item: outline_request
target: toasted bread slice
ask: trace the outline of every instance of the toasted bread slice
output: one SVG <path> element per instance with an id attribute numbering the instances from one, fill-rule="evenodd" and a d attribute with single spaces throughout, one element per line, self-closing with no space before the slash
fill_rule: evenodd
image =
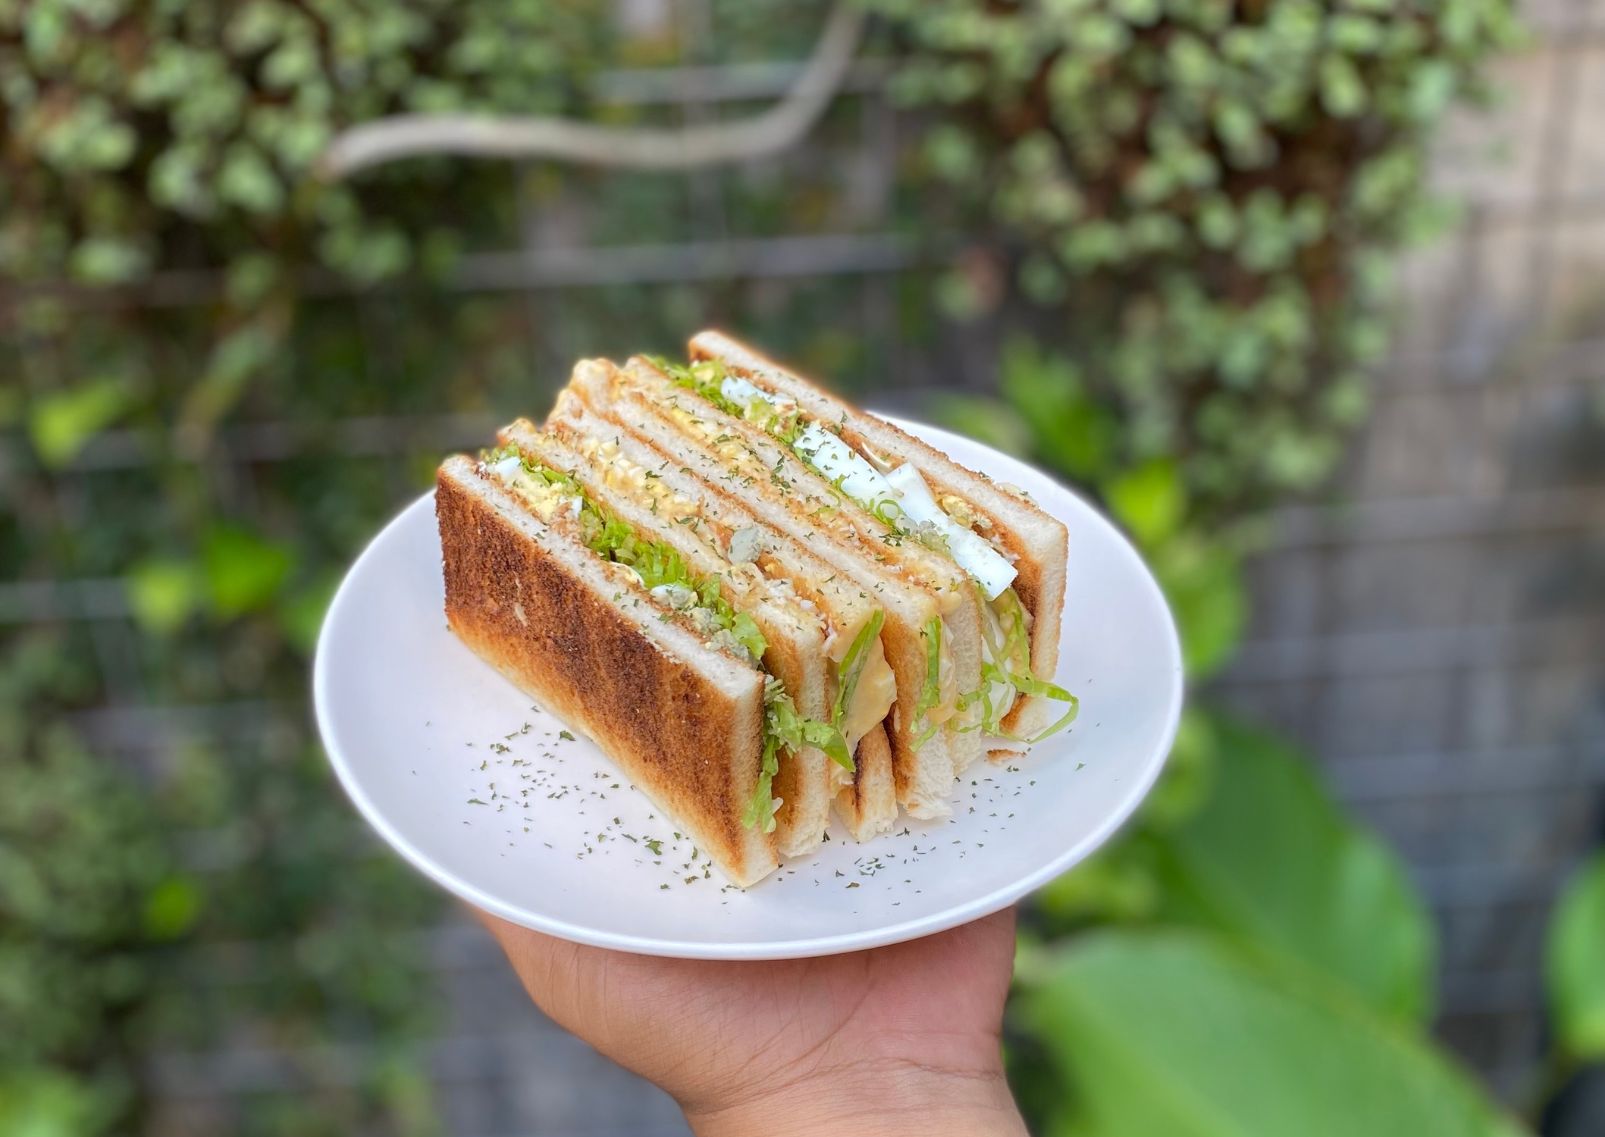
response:
<path id="1" fill-rule="evenodd" d="M 949 562 L 923 549 L 885 540 L 885 528 L 842 497 L 782 445 L 750 425 L 734 419 L 678 387 L 645 360 L 632 360 L 623 370 L 599 360 L 577 367 L 568 389 L 592 411 L 667 453 L 679 454 L 693 474 L 773 528 L 800 543 L 865 592 L 887 612 L 881 640 L 896 678 L 897 696 L 889 728 L 899 802 L 916 817 L 941 817 L 950 813 L 955 751 L 975 739 L 937 726 L 938 714 L 922 706 L 927 672 L 927 627 L 944 633 L 942 693 L 972 688 L 979 678 L 980 619 L 968 580 Z"/>
<path id="2" fill-rule="evenodd" d="M 710 647 L 677 620 L 660 621 L 660 609 L 630 573 L 614 571 L 558 523 L 547 524 L 470 460 L 460 456 L 446 460 L 437 474 L 436 508 L 443 555 L 447 622 L 465 643 L 545 708 L 599 744 L 631 781 L 680 827 L 732 882 L 745 888 L 778 867 L 773 836 L 742 824 L 743 812 L 758 783 L 762 748 L 764 678 L 757 668 Z M 619 603 L 621 592 L 640 603 Z"/>
<path id="3" fill-rule="evenodd" d="M 1069 540 L 1064 524 L 1041 510 L 1021 491 L 1000 484 L 953 461 L 949 456 L 874 415 L 866 413 L 720 332 L 706 330 L 691 339 L 689 346 L 693 359 L 718 359 L 730 373 L 766 391 L 789 398 L 815 419 L 836 425 L 843 440 L 855 448 L 865 447 L 897 463 L 909 463 L 919 470 L 938 500 L 953 496 L 966 503 L 977 519 L 977 529 L 1012 561 L 1018 574 L 1012 585 L 1029 618 L 1031 672 L 1051 680 L 1057 667 Z M 1018 737 L 1031 737 L 1046 727 L 1065 709 L 1051 700 L 1033 695 L 1018 699 L 1001 721 L 1002 728 Z"/>
<path id="4" fill-rule="evenodd" d="M 589 497 L 636 530 L 673 548 L 698 577 L 716 579 L 727 602 L 753 619 L 765 638 L 764 669 L 782 681 L 800 715 L 820 722 L 829 719 L 830 681 L 823 620 L 802 605 L 796 594 L 769 581 L 754 564 L 733 562 L 710 524 L 700 523 L 697 504 L 666 483 L 655 455 L 623 453 L 617 443 L 565 429 L 541 432 L 524 419 L 501 430 L 498 440 L 549 467 L 567 472 L 583 486 Z M 782 803 L 776 813 L 776 843 L 781 854 L 794 857 L 813 851 L 822 841 L 837 784 L 830 770 L 851 776 L 815 746 L 781 752 L 771 791 Z"/>
<path id="5" fill-rule="evenodd" d="M 881 723 L 895 701 L 895 679 L 878 632 L 868 627 L 872 621 L 884 625 L 885 611 L 866 592 L 792 538 L 763 524 L 741 505 L 698 478 L 682 460 L 625 431 L 589 409 L 574 390 L 560 392 L 546 431 L 565 440 L 614 481 L 638 482 L 659 504 L 658 515 L 669 519 L 669 529 L 711 541 L 717 555 L 727 556 L 734 543 L 745 542 L 750 563 L 723 567 L 739 581 L 760 573 L 756 587 L 778 592 L 819 615 L 827 630 L 822 652 L 812 655 L 811 664 L 824 674 L 826 701 L 849 749 L 865 754 L 864 738 L 873 732 L 877 737 L 867 742 L 868 764 L 860 761 L 852 772 L 827 761 L 824 770 L 840 811 L 854 833 L 881 833 L 895 821 L 897 805 L 892 782 L 890 752 Z M 776 792 L 788 802 L 779 812 L 781 853 L 798 856 L 818 845 L 828 820 L 828 800 L 814 793 L 811 781 L 795 788 L 784 763 Z M 817 718 L 811 699 L 806 701 L 798 687 L 798 709 Z M 847 657 L 861 635 L 872 636 L 848 662 Z M 842 691 L 842 665 L 850 667 Z"/>

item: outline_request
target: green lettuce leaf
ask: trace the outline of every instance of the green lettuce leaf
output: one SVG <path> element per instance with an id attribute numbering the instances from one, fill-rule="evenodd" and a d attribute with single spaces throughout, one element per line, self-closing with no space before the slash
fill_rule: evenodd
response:
<path id="1" fill-rule="evenodd" d="M 926 676 L 915 710 L 916 724 L 924 720 L 924 727 L 914 741 L 916 747 L 927 741 L 936 733 L 938 723 L 926 721 L 927 714 L 940 703 L 940 654 L 943 626 L 940 615 L 931 618 L 921 630 L 926 652 Z"/>
<path id="2" fill-rule="evenodd" d="M 847 710 L 851 705 L 863 670 L 868 660 L 871 647 L 878 637 L 883 626 L 885 615 L 883 610 L 877 609 L 855 636 L 843 658 L 838 669 L 838 684 L 832 722 L 839 730 Z"/>
<path id="3" fill-rule="evenodd" d="M 779 768 L 779 750 L 783 748 L 794 751 L 806 747 L 817 747 L 846 769 L 855 770 L 855 764 L 842 735 L 835 725 L 806 718 L 800 715 L 781 681 L 773 676 L 767 676 L 764 694 L 764 745 L 758 781 L 744 811 L 742 821 L 747 828 L 760 827 L 765 834 L 774 830 L 776 805 L 772 789 L 772 781 Z"/>

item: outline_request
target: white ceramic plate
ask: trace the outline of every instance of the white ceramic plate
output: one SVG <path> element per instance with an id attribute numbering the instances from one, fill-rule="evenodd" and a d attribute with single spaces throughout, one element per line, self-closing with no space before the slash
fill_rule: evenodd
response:
<path id="1" fill-rule="evenodd" d="M 378 535 L 350 569 L 329 610 L 319 639 L 314 678 L 316 714 L 329 757 L 347 792 L 369 823 L 415 867 L 464 900 L 521 925 L 583 943 L 647 954 L 724 959 L 788 958 L 844 952 L 916 938 L 978 918 L 1010 904 L 1087 857 L 1130 815 L 1153 783 L 1173 742 L 1184 684 L 1177 635 L 1158 586 L 1128 541 L 1094 509 L 1038 471 L 975 442 L 926 425 L 899 423 L 969 466 L 1023 487 L 1069 528 L 1068 578 L 1058 682 L 1082 697 L 1075 725 L 1005 766 L 982 762 L 954 787 L 954 817 L 943 822 L 900 822 L 896 834 L 862 845 L 838 838 L 744 893 L 725 884 L 589 741 L 569 739 L 562 725 L 470 652 L 445 627 L 439 547 L 431 494 L 411 504 Z"/>

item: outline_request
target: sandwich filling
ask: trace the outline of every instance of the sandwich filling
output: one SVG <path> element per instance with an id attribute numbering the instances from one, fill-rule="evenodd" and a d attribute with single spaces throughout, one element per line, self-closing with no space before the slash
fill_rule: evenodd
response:
<path id="1" fill-rule="evenodd" d="M 706 360 L 685 367 L 658 363 L 677 385 L 695 393 L 725 412 L 754 424 L 789 447 L 808 466 L 887 527 L 896 538 L 914 540 L 948 557 L 969 576 L 978 594 L 982 616 L 982 684 L 977 690 L 946 698 L 942 689 L 942 626 L 936 619 L 924 631 L 928 660 L 926 687 L 916 708 L 927 736 L 954 714 L 964 715 L 961 730 L 980 730 L 987 736 L 1014 744 L 1035 743 L 1067 727 L 1077 716 L 1079 701 L 1065 689 L 1033 674 L 1031 667 L 1031 617 L 1012 585 L 1017 575 L 1013 555 L 991 531 L 993 523 L 967 501 L 948 493 L 939 502 L 913 463 L 896 464 L 864 445 L 856 448 L 841 437 L 839 424 L 820 423 L 791 400 L 727 372 L 719 360 Z M 1002 724 L 1020 696 L 1046 697 L 1068 705 L 1058 720 L 1030 739 L 1011 735 Z"/>
<path id="2" fill-rule="evenodd" d="M 926 650 L 926 680 L 914 714 L 920 732 L 915 745 L 921 744 L 962 710 L 951 647 L 941 617 L 937 615 L 920 631 Z M 722 477 L 747 484 L 769 478 L 788 491 L 793 488 L 778 468 L 774 469 L 738 436 L 672 401 L 665 409 L 674 421 L 707 444 L 728 467 Z M 854 523 L 842 513 L 840 496 L 831 504 L 824 504 L 810 515 L 816 524 L 850 542 L 857 538 Z M 895 678 L 889 665 L 883 675 L 883 689 L 895 702 Z M 897 533 L 887 533 L 887 545 L 903 540 Z M 875 554 L 884 562 L 886 555 Z"/>
<path id="3" fill-rule="evenodd" d="M 815 746 L 849 771 L 854 767 L 852 755 L 838 726 L 802 717 L 780 679 L 764 670 L 762 660 L 768 643 L 752 617 L 734 609 L 721 591 L 719 579 L 692 573 L 675 548 L 642 534 L 595 502 L 572 476 L 532 460 L 512 447 L 503 447 L 482 454 L 480 471 L 503 484 L 545 524 L 573 532 L 592 552 L 637 581 L 663 610 L 665 619 L 680 619 L 705 637 L 706 645 L 744 660 L 765 673 L 763 743 L 758 782 L 744 810 L 743 824 L 769 833 L 776 827 L 775 814 L 782 802 L 771 794 L 781 752 Z"/>
<path id="4" fill-rule="evenodd" d="M 812 619 L 825 635 L 825 653 L 832 665 L 836 693 L 831 722 L 851 754 L 864 735 L 884 718 L 895 701 L 895 679 L 879 637 L 885 614 L 874 608 L 851 626 L 839 627 L 829 611 L 797 593 L 796 584 L 768 550 L 768 537 L 759 526 L 728 526 L 696 502 L 666 485 L 661 473 L 623 456 L 616 441 L 587 437 L 576 443 L 582 455 L 598 463 L 608 488 L 633 498 L 653 513 L 698 532 L 715 543 L 730 561 L 726 583 L 741 591 L 754 586 L 785 598 L 790 609 Z"/>

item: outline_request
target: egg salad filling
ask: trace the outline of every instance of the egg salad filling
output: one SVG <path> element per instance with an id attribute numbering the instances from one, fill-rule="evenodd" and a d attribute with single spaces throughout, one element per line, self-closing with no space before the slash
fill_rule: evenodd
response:
<path id="1" fill-rule="evenodd" d="M 573 526 L 583 543 L 604 560 L 633 575 L 662 607 L 677 614 L 706 637 L 709 646 L 726 650 L 761 669 L 767 642 L 751 616 L 735 610 L 723 595 L 718 578 L 693 573 L 673 547 L 645 536 L 592 500 L 572 476 L 527 459 L 512 447 L 501 447 L 481 455 L 481 470 L 508 488 L 544 522 Z M 758 783 L 744 809 L 743 824 L 769 832 L 775 829 L 775 814 L 782 802 L 771 793 L 781 751 L 817 747 L 849 771 L 854 765 L 852 753 L 836 724 L 803 718 L 779 678 L 765 672 L 763 745 Z"/>
<path id="2" fill-rule="evenodd" d="M 756 585 L 789 600 L 795 608 L 811 616 L 826 635 L 825 651 L 832 664 L 836 694 L 830 724 L 840 733 L 849 754 L 866 733 L 885 718 L 895 700 L 895 678 L 879 638 L 885 614 L 875 608 L 854 626 L 842 628 L 813 602 L 799 595 L 784 569 L 767 550 L 768 537 L 759 526 L 732 527 L 665 483 L 661 473 L 623 456 L 617 441 L 588 437 L 578 441 L 580 452 L 603 470 L 603 479 L 611 489 L 628 495 L 676 524 L 689 526 L 718 544 L 730 561 L 729 584 L 742 590 Z"/>
<path id="3" fill-rule="evenodd" d="M 977 591 L 982 615 L 982 684 L 977 690 L 954 695 L 943 690 L 943 629 L 938 619 L 921 629 L 927 652 L 927 678 L 917 709 L 925 738 L 956 714 L 962 716 L 962 730 L 979 730 L 990 737 L 1014 744 L 1036 743 L 1067 727 L 1078 714 L 1079 701 L 1073 694 L 1031 672 L 1030 616 L 1012 585 L 1018 574 L 1012 556 L 988 530 L 992 527 L 965 500 L 949 494 L 938 501 L 918 469 L 911 463 L 896 464 L 866 447 L 855 448 L 841 437 L 839 424 L 822 423 L 803 411 L 796 402 L 727 372 L 719 360 L 706 360 L 684 366 L 654 361 L 677 385 L 695 393 L 727 413 L 755 424 L 784 444 L 848 498 L 880 520 L 897 539 L 912 539 L 952 559 L 970 578 Z M 1033 737 L 1016 737 L 1002 726 L 1020 696 L 1036 696 L 1063 702 L 1067 708 L 1059 719 Z"/>
<path id="4" fill-rule="evenodd" d="M 918 716 L 922 742 L 960 711 L 960 699 L 951 649 L 941 617 L 936 617 L 921 631 L 927 654 L 927 683 L 918 704 L 923 708 Z M 705 443 L 726 468 L 722 477 L 748 485 L 766 478 L 778 481 L 785 489 L 793 488 L 742 439 L 722 428 L 720 424 L 674 402 L 666 408 L 670 418 Z M 824 503 L 809 516 L 822 530 L 833 531 L 845 541 L 855 541 L 855 525 L 841 510 L 842 497 L 833 494 L 834 504 Z M 886 690 L 895 697 L 895 679 L 889 666 L 884 676 Z M 888 534 L 888 544 L 902 540 L 900 536 Z M 888 557 L 876 554 L 883 562 Z"/>

